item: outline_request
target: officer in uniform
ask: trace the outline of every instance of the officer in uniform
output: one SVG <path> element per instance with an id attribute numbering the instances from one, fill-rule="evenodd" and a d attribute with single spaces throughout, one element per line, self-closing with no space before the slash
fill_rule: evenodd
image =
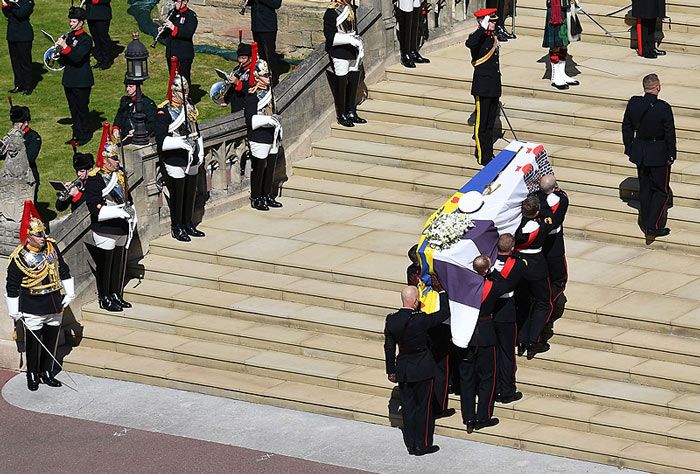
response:
<path id="1" fill-rule="evenodd" d="M 266 61 L 271 73 L 272 87 L 277 86 L 279 79 L 279 68 L 276 50 L 276 41 L 278 29 L 277 11 L 281 6 L 283 0 L 250 0 L 249 2 L 251 9 L 251 29 L 254 41 L 259 45 L 260 58 Z"/>
<path id="2" fill-rule="evenodd" d="M 676 137 L 673 113 L 670 105 L 657 97 L 662 87 L 657 74 L 648 74 L 643 80 L 644 96 L 634 96 L 628 101 L 622 124 L 622 136 L 626 154 L 637 167 L 639 182 L 640 218 L 640 226 L 649 238 L 664 236 L 670 234 L 670 229 L 666 227 L 668 203 L 670 190 L 669 185 L 671 166 L 676 158 Z"/>
<path id="3" fill-rule="evenodd" d="M 98 297 L 100 308 L 116 313 L 132 306 L 123 299 L 123 287 L 127 258 L 127 249 L 134 232 L 136 223 L 136 216 L 127 181 L 126 173 L 120 168 L 119 152 L 114 144 L 109 141 L 110 129 L 109 123 L 104 123 L 100 147 L 94 169 L 90 173 L 85 185 L 85 199 L 91 218 L 91 228 L 95 246 L 95 257 Z"/>
<path id="4" fill-rule="evenodd" d="M 251 208 L 262 211 L 267 211 L 271 208 L 279 208 L 283 205 L 275 199 L 276 195 L 273 189 L 273 180 L 278 151 L 282 137 L 282 130 L 281 117 L 274 113 L 273 96 L 270 87 L 270 78 L 266 63 L 262 60 L 257 60 L 254 75 L 255 85 L 249 88 L 244 105 L 244 113 L 250 152 L 252 156 L 251 189 Z M 253 58 L 257 57 L 254 50 Z"/>
<path id="5" fill-rule="evenodd" d="M 449 318 L 449 301 L 445 292 L 440 292 L 440 310 L 434 313 L 427 314 L 419 310 L 418 289 L 414 286 L 406 286 L 401 293 L 403 307 L 396 312 L 387 315 L 384 332 L 385 340 L 384 344 L 386 368 L 389 382 L 398 383 L 401 397 L 404 439 L 409 454 L 419 456 L 436 452 L 440 447 L 433 445 L 434 417 L 432 411 L 435 374 L 437 370 L 434 359 L 428 348 L 428 331 Z M 399 349 L 398 357 L 396 353 L 397 345 Z"/>
<path id="6" fill-rule="evenodd" d="M 112 52 L 112 41 L 109 32 L 112 17 L 111 0 L 86 0 L 87 21 L 89 28 L 95 43 L 94 54 L 97 63 L 92 67 L 104 70 L 109 69 L 113 63 Z"/>
<path id="7" fill-rule="evenodd" d="M 155 135 L 160 162 L 169 192 L 169 199 L 172 237 L 179 241 L 190 242 L 192 237 L 204 237 L 205 233 L 197 229 L 193 221 L 193 217 L 197 185 L 197 176 L 204 159 L 204 147 L 202 138 L 197 125 L 198 111 L 188 100 L 189 84 L 185 78 L 178 73 L 177 58 L 173 58 L 175 63 L 171 66 L 171 75 L 168 90 L 168 101 L 162 104 L 157 113 L 155 125 Z"/>
<path id="8" fill-rule="evenodd" d="M 325 40 L 325 50 L 329 54 L 334 72 L 326 71 L 330 83 L 335 103 L 337 120 L 339 124 L 348 127 L 352 127 L 356 124 L 363 124 L 367 121 L 357 115 L 356 99 L 360 78 L 360 67 L 364 54 L 364 44 L 356 29 L 356 9 L 346 0 L 339 0 L 330 2 L 324 14 L 323 25 Z"/>
<path id="9" fill-rule="evenodd" d="M 665 4 L 665 0 L 632 0 L 632 8 L 631 15 L 637 18 L 636 28 L 637 38 L 637 51 L 638 55 L 649 59 L 654 59 L 667 53 L 657 48 L 656 43 L 656 35 L 658 20 L 666 17 Z"/>
<path id="10" fill-rule="evenodd" d="M 519 339 L 523 345 L 518 347 L 520 356 L 527 350 L 527 358 L 531 359 L 538 353 L 549 351 L 549 346 L 541 340 L 543 329 L 550 320 L 553 310 L 551 299 L 551 289 L 546 260 L 542 252 L 542 247 L 547 236 L 554 227 L 551 217 L 540 216 L 540 202 L 537 196 L 531 195 L 522 202 L 522 220 L 514 235 L 515 241 L 515 249 L 518 255 L 527 260 L 528 264 L 523 276 L 523 283 L 531 299 L 531 306 L 529 316 L 520 331 Z"/>
<path id="11" fill-rule="evenodd" d="M 2 0 L 1 5 L 2 11 L 8 20 L 6 35 L 8 43 L 8 51 L 14 76 L 14 88 L 8 92 L 14 93 L 21 92 L 25 95 L 30 95 L 33 89 L 32 70 L 32 44 L 34 35 L 32 26 L 30 22 L 30 17 L 34 9 L 34 0 Z"/>
<path id="12" fill-rule="evenodd" d="M 126 94 L 121 97 L 119 107 L 113 122 L 112 132 L 114 139 L 119 141 L 126 140 L 133 136 L 134 128 L 133 122 L 133 117 L 136 112 L 136 95 L 137 83 L 125 77 L 124 81 Z M 157 107 L 154 101 L 142 93 L 142 109 L 145 116 L 145 125 L 149 135 L 153 135 L 154 131 Z"/>
<path id="13" fill-rule="evenodd" d="M 29 164 L 31 170 L 36 184 L 35 189 L 34 202 L 36 202 L 40 181 L 40 177 L 37 165 L 37 160 L 42 144 L 41 135 L 30 127 L 31 118 L 30 109 L 25 106 L 15 106 L 10 102 L 11 106 L 10 111 L 10 119 L 13 127 L 22 130 L 24 139 L 25 148 Z"/>
<path id="14" fill-rule="evenodd" d="M 92 154 L 88 154 L 80 153 L 74 150 L 73 161 L 73 168 L 75 169 L 77 177 L 75 181 L 65 184 L 68 190 L 68 193 L 59 193 L 56 200 L 55 206 L 57 211 L 62 212 L 70 207 L 72 212 L 85 202 L 85 195 L 84 191 L 86 182 L 90 172 L 94 166 L 94 159 Z"/>
<path id="15" fill-rule="evenodd" d="M 421 13 L 421 0 L 398 0 L 395 6 L 394 11 L 399 30 L 398 37 L 400 48 L 401 64 L 408 68 L 415 68 L 417 63 L 429 63 L 430 60 L 420 55 L 418 51 L 418 31 Z"/>
<path id="16" fill-rule="evenodd" d="M 234 68 L 229 77 L 230 86 L 225 97 L 225 101 L 230 104 L 231 109 L 231 113 L 242 111 L 245 105 L 245 97 L 248 92 L 251 66 L 252 60 L 252 48 L 250 44 L 240 43 L 238 47 L 237 54 L 239 64 Z"/>
<path id="17" fill-rule="evenodd" d="M 91 138 L 87 122 L 91 89 L 94 84 L 94 79 L 90 64 L 90 53 L 92 46 L 92 40 L 83 29 L 84 22 L 86 18 L 86 12 L 83 8 L 71 7 L 68 14 L 69 19 L 70 31 L 65 38 L 59 38 L 57 43 L 60 48 L 60 63 L 65 66 L 62 82 L 71 114 L 73 137 L 65 143 L 68 144 L 74 140 L 80 145 L 86 144 Z"/>
<path id="18" fill-rule="evenodd" d="M 191 70 L 194 57 L 194 52 L 193 37 L 196 31 L 198 24 L 198 18 L 194 11 L 188 8 L 189 0 L 178 0 L 174 2 L 175 10 L 169 19 L 165 22 L 164 26 L 167 30 L 166 43 L 166 58 L 168 63 L 169 71 L 172 71 L 172 58 L 177 56 L 178 68 L 179 72 L 187 82 L 188 85 L 192 84 L 191 79 Z"/>
<path id="19" fill-rule="evenodd" d="M 53 365 L 62 319 L 63 311 L 75 297 L 74 281 L 57 245 L 56 241 L 47 237 L 45 228 L 32 202 L 27 199 L 20 228 L 20 244 L 11 254 L 8 261 L 6 287 L 6 301 L 8 314 L 16 323 L 21 320 L 25 331 L 26 356 L 28 389 L 35 392 L 42 382 L 51 387 L 61 387 L 61 382 L 54 378 Z M 65 296 L 60 295 L 63 288 Z"/>
<path id="20" fill-rule="evenodd" d="M 511 403 L 522 398 L 522 393 L 517 391 L 516 384 L 516 373 L 517 367 L 515 355 L 515 348 L 517 344 L 517 321 L 514 297 L 514 291 L 522 280 L 527 269 L 527 260 L 513 256 L 515 240 L 512 234 L 504 233 L 498 239 L 498 255 L 493 267 L 490 277 L 498 283 L 504 293 L 499 296 L 493 311 L 493 320 L 496 339 L 496 401 L 505 404 Z"/>
<path id="21" fill-rule="evenodd" d="M 501 94 L 501 77 L 499 61 L 499 43 L 494 34 L 496 23 L 495 8 L 480 10 L 474 13 L 478 23 L 478 27 L 466 40 L 466 47 L 470 50 L 474 69 L 471 92 L 475 99 L 475 112 L 476 120 L 474 126 L 475 154 L 477 161 L 480 165 L 487 165 L 493 158 L 493 130 L 498 111 L 499 101 Z"/>

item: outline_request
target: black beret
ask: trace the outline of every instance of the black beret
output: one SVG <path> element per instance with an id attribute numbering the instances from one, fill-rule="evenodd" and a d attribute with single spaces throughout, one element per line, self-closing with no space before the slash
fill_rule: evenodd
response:
<path id="1" fill-rule="evenodd" d="M 71 19 L 83 20 L 83 21 L 87 18 L 87 14 L 86 10 L 80 7 L 70 7 L 69 9 L 68 18 Z"/>
<path id="2" fill-rule="evenodd" d="M 30 109 L 25 106 L 12 106 L 10 110 L 10 119 L 12 123 L 28 122 L 31 120 Z"/>
<path id="3" fill-rule="evenodd" d="M 73 156 L 73 166 L 76 171 L 81 170 L 90 169 L 94 167 L 94 158 L 92 154 L 88 153 L 82 153 L 76 152 Z"/>
<path id="4" fill-rule="evenodd" d="M 240 56 L 246 56 L 250 57 L 252 54 L 252 46 L 249 44 L 244 43 L 240 43 L 237 50 L 237 55 Z"/>

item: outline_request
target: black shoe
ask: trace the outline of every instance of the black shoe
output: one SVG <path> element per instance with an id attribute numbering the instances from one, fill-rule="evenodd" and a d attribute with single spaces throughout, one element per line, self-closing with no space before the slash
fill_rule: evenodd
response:
<path id="1" fill-rule="evenodd" d="M 345 114 L 340 114 L 342 115 L 337 116 L 337 122 L 341 125 L 347 127 L 354 127 L 354 123 L 352 119 Z"/>
<path id="2" fill-rule="evenodd" d="M 103 64 L 99 61 L 92 66 L 93 69 L 101 69 L 103 66 Z"/>
<path id="3" fill-rule="evenodd" d="M 28 96 L 32 94 L 33 90 L 34 89 L 24 89 L 22 92 L 23 95 Z"/>
<path id="4" fill-rule="evenodd" d="M 345 114 L 345 116 L 355 124 L 363 124 L 367 123 L 367 120 L 362 118 L 357 115 L 356 111 L 350 111 Z"/>
<path id="5" fill-rule="evenodd" d="M 659 56 L 658 55 L 655 51 L 652 51 L 644 53 L 643 57 L 649 59 L 655 59 Z"/>
<path id="6" fill-rule="evenodd" d="M 415 68 L 416 66 L 410 54 L 406 54 L 401 56 L 401 63 L 404 67 L 411 68 Z"/>
<path id="7" fill-rule="evenodd" d="M 420 54 L 418 51 L 414 50 L 409 53 L 411 57 L 411 58 L 416 64 L 420 63 L 421 64 L 426 64 L 431 63 L 429 59 L 422 56 Z"/>
<path id="8" fill-rule="evenodd" d="M 439 446 L 435 445 L 432 445 L 425 448 L 415 448 L 414 453 L 415 456 L 421 456 L 434 453 L 440 450 Z"/>
<path id="9" fill-rule="evenodd" d="M 27 372 L 27 384 L 28 388 L 30 391 L 34 391 L 38 390 L 39 386 L 39 376 L 37 373 L 33 373 Z"/>
<path id="10" fill-rule="evenodd" d="M 41 382 L 42 383 L 51 387 L 61 387 L 62 383 L 58 380 L 54 378 L 53 374 L 48 370 L 42 371 L 39 377 Z"/>
<path id="11" fill-rule="evenodd" d="M 551 84 L 551 85 L 559 90 L 567 90 L 569 89 L 569 85 L 568 84 L 558 85 L 554 83 Z"/>
<path id="12" fill-rule="evenodd" d="M 171 236 L 175 239 L 179 241 L 185 242 L 189 242 L 192 240 L 191 239 L 185 230 L 183 226 L 174 226 L 176 227 L 171 227 Z"/>
<path id="13" fill-rule="evenodd" d="M 483 421 L 479 421 L 477 420 L 474 424 L 474 430 L 478 431 L 479 430 L 497 425 L 499 423 L 499 419 L 497 418 L 490 418 L 490 419 Z"/>
<path id="14" fill-rule="evenodd" d="M 124 308 L 128 309 L 132 307 L 132 304 L 124 300 L 120 295 L 116 293 L 112 293 L 110 296 L 111 300 L 116 303 L 123 308 Z"/>
<path id="15" fill-rule="evenodd" d="M 119 312 L 123 311 L 122 306 L 120 305 L 109 296 L 99 297 L 99 307 L 108 311 L 113 312 Z"/>
<path id="16" fill-rule="evenodd" d="M 109 62 L 111 63 L 105 63 L 100 65 L 99 69 L 102 70 L 107 70 L 111 68 L 113 64 L 113 63 Z"/>
<path id="17" fill-rule="evenodd" d="M 265 201 L 266 205 L 270 208 L 280 208 L 284 205 L 276 200 L 274 195 L 270 194 L 265 197 Z"/>
<path id="18" fill-rule="evenodd" d="M 187 234 L 192 237 L 205 237 L 205 233 L 197 229 L 195 225 L 192 223 L 188 223 L 184 228 Z"/>
<path id="19" fill-rule="evenodd" d="M 519 356 L 523 356 L 525 353 L 527 349 L 527 345 L 524 343 L 519 343 L 517 349 L 517 355 Z"/>
<path id="20" fill-rule="evenodd" d="M 527 346 L 527 359 L 530 360 L 535 357 L 536 354 L 547 352 L 550 348 L 549 344 L 540 342 L 541 343 L 532 343 Z"/>
<path id="21" fill-rule="evenodd" d="M 468 434 L 470 434 L 474 431 L 475 425 L 475 421 L 473 420 L 466 422 L 466 430 Z"/>
<path id="22" fill-rule="evenodd" d="M 456 413 L 456 410 L 453 408 L 449 408 L 435 414 L 435 419 L 445 418 L 450 417 Z"/>
<path id="23" fill-rule="evenodd" d="M 265 198 L 260 197 L 262 198 L 256 198 L 251 201 L 251 207 L 255 209 L 261 211 L 269 211 L 269 207 L 267 206 Z"/>
<path id="24" fill-rule="evenodd" d="M 410 447 L 412 448 L 407 448 L 408 450 L 408 454 L 411 455 L 415 455 L 415 453 L 416 451 L 414 447 Z"/>
<path id="25" fill-rule="evenodd" d="M 662 56 L 666 55 L 666 51 L 662 50 L 659 49 L 655 47 L 653 51 L 658 56 Z"/>
<path id="26" fill-rule="evenodd" d="M 12 89 L 7 91 L 10 93 L 16 93 L 21 91 L 22 89 L 18 86 L 16 86 Z"/>
<path id="27" fill-rule="evenodd" d="M 669 235 L 671 231 L 669 228 L 663 228 L 661 229 L 647 229 L 646 234 L 649 235 L 656 237 L 661 237 Z"/>
<path id="28" fill-rule="evenodd" d="M 522 392 L 516 391 L 514 394 L 506 396 L 500 396 L 496 398 L 496 401 L 502 404 L 508 404 L 522 399 L 524 397 L 523 396 Z"/>
<path id="29" fill-rule="evenodd" d="M 510 39 L 509 38 L 505 33 L 503 30 L 500 30 L 496 32 L 496 35 L 495 35 L 499 42 L 506 42 Z"/>

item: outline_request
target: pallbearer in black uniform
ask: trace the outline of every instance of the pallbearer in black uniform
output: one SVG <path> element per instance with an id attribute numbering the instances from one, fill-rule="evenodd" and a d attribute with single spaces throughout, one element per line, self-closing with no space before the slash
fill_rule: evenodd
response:
<path id="1" fill-rule="evenodd" d="M 64 262 L 55 240 L 48 238 L 43 224 L 32 202 L 27 199 L 20 228 L 20 244 L 10 255 L 7 268 L 6 301 L 9 316 L 17 322 L 21 320 L 22 324 L 16 324 L 16 329 L 25 329 L 28 390 L 35 391 L 42 382 L 51 387 L 61 387 L 61 382 L 54 378 L 53 370 L 55 353 L 58 341 L 63 311 L 75 297 L 74 284 L 68 265 Z M 61 290 L 65 291 L 65 296 L 61 295 Z"/>
<path id="2" fill-rule="evenodd" d="M 644 96 L 633 96 L 628 102 L 624 115 L 622 126 L 622 133 L 625 153 L 637 167 L 639 181 L 640 217 L 639 222 L 642 229 L 648 237 L 658 237 L 668 235 L 671 230 L 666 227 L 668 203 L 670 192 L 669 184 L 671 167 L 676 158 L 676 137 L 673 113 L 670 104 L 658 98 L 661 87 L 657 74 L 648 74 L 643 80 Z"/>
<path id="3" fill-rule="evenodd" d="M 40 182 L 40 177 L 37 164 L 37 159 L 41 148 L 42 142 L 40 134 L 30 127 L 31 117 L 30 109 L 25 106 L 17 106 L 13 105 L 10 97 L 10 118 L 13 128 L 19 129 L 23 132 L 25 148 L 30 168 L 36 183 L 34 201 L 36 204 L 38 190 Z"/>
<path id="4" fill-rule="evenodd" d="M 34 9 L 34 0 L 2 0 L 1 5 L 3 14 L 7 17 L 8 21 L 6 36 L 8 43 L 8 51 L 14 76 L 14 88 L 8 91 L 12 93 L 22 92 L 26 95 L 30 95 L 34 86 L 32 75 L 32 44 L 34 35 L 32 26 L 30 22 L 30 17 Z"/>
<path id="5" fill-rule="evenodd" d="M 231 113 L 242 111 L 245 105 L 245 98 L 249 87 L 252 58 L 252 48 L 250 44 L 240 43 L 237 52 L 237 56 L 239 64 L 234 68 L 229 76 L 229 80 L 230 86 L 224 98 L 225 102 L 230 104 L 231 109 Z"/>
<path id="6" fill-rule="evenodd" d="M 338 0 L 330 3 L 325 11 L 323 28 L 325 39 L 325 49 L 330 56 L 333 72 L 327 72 L 335 102 L 336 114 L 338 123 L 347 127 L 352 127 L 356 124 L 364 124 L 366 120 L 357 116 L 356 99 L 360 76 L 360 67 L 364 54 L 364 43 L 357 31 L 356 16 L 356 7 L 352 6 L 347 0 Z"/>
<path id="7" fill-rule="evenodd" d="M 86 18 L 86 12 L 83 8 L 71 7 L 69 11 L 69 18 L 70 32 L 66 35 L 65 39 L 61 38 L 56 43 L 61 48 L 60 55 L 60 62 L 64 67 L 62 83 L 68 103 L 71 115 L 73 137 L 65 143 L 76 140 L 79 146 L 87 143 L 91 138 L 91 134 L 88 128 L 87 119 L 89 112 L 89 105 L 91 89 L 94 84 L 94 79 L 90 63 L 90 53 L 92 46 L 92 40 L 83 29 L 84 22 Z"/>
<path id="8" fill-rule="evenodd" d="M 385 339 L 384 346 L 385 352 L 386 372 L 390 382 L 399 384 L 401 398 L 404 438 L 409 454 L 420 456 L 438 451 L 439 447 L 433 444 L 433 438 L 435 419 L 432 411 L 435 374 L 437 370 L 434 359 L 428 347 L 428 331 L 449 318 L 449 301 L 445 292 L 440 292 L 440 310 L 434 313 L 427 314 L 419 310 L 418 289 L 414 286 L 407 286 L 401 291 L 402 308 L 387 316 L 384 332 Z M 398 357 L 396 353 L 397 345 L 399 349 Z"/>
<path id="9" fill-rule="evenodd" d="M 174 64 L 171 68 L 171 74 L 168 90 L 168 101 L 161 105 L 156 116 L 155 135 L 163 173 L 169 192 L 169 200 L 172 237 L 180 241 L 190 242 L 192 237 L 204 237 L 205 233 L 197 229 L 193 221 L 193 217 L 197 185 L 197 176 L 204 159 L 204 150 L 203 141 L 197 125 L 198 111 L 188 100 L 189 84 L 185 78 L 178 73 L 177 58 L 173 58 Z"/>
<path id="10" fill-rule="evenodd" d="M 193 37 L 196 31 L 198 24 L 198 18 L 194 11 L 188 8 L 189 0 L 179 0 L 174 2 L 175 9 L 164 25 L 166 29 L 164 36 L 166 39 L 166 58 L 168 62 L 169 71 L 172 69 L 172 58 L 177 56 L 179 71 L 188 84 L 192 84 L 191 79 L 191 71 L 194 55 Z"/>
<path id="11" fill-rule="evenodd" d="M 408 68 L 416 68 L 415 64 L 429 63 L 430 60 L 420 55 L 418 51 L 418 30 L 421 13 L 421 0 L 397 0 L 394 10 L 399 31 L 398 37 L 400 48 L 401 64 Z"/>
<path id="12" fill-rule="evenodd" d="M 134 128 L 134 124 L 133 117 L 136 112 L 135 108 L 136 98 L 136 82 L 130 80 L 125 77 L 124 81 L 126 94 L 121 97 L 119 107 L 113 122 L 112 130 L 113 136 L 117 141 L 126 141 L 133 136 Z M 153 135 L 155 126 L 155 118 L 157 111 L 157 107 L 154 101 L 145 95 L 142 94 L 143 111 L 146 117 L 145 118 L 146 129 L 149 135 Z"/>
<path id="13" fill-rule="evenodd" d="M 253 59 L 256 64 L 253 77 L 254 85 L 249 88 L 245 99 L 244 112 L 249 147 L 252 158 L 251 187 L 251 207 L 261 211 L 267 211 L 271 208 L 279 208 L 283 205 L 276 200 L 276 195 L 273 189 L 273 180 L 277 157 L 282 137 L 282 131 L 281 116 L 275 113 L 274 99 L 271 87 L 271 79 L 267 64 L 264 60 L 257 59 L 257 44 L 253 42 Z"/>
<path id="14" fill-rule="evenodd" d="M 109 32 L 112 17 L 111 0 L 86 0 L 87 22 L 95 44 L 94 52 L 93 53 L 97 62 L 93 67 L 105 70 L 110 68 L 113 62 L 112 51 L 112 41 Z"/>
<path id="15" fill-rule="evenodd" d="M 85 184 L 89 176 L 89 172 L 94 168 L 94 158 L 92 154 L 79 153 L 74 148 L 73 161 L 73 167 L 76 173 L 76 179 L 71 182 L 65 183 L 66 191 L 58 193 L 55 205 L 57 211 L 62 212 L 70 207 L 72 212 L 85 202 Z"/>
<path id="16" fill-rule="evenodd" d="M 478 27 L 468 38 L 465 43 L 471 54 L 474 69 L 471 92 L 475 100 L 475 122 L 474 126 L 475 154 L 477 161 L 480 165 L 487 165 L 493 158 L 493 130 L 498 111 L 499 101 L 501 94 L 501 77 L 499 61 L 499 44 L 494 32 L 496 23 L 495 8 L 480 10 L 474 13 L 478 23 Z"/>
<path id="17" fill-rule="evenodd" d="M 665 55 L 666 52 L 657 48 L 655 39 L 657 30 L 658 20 L 666 17 L 665 4 L 665 0 L 632 0 L 632 16 L 637 18 L 636 28 L 637 36 L 637 52 L 639 56 L 650 59 L 654 59 L 661 55 Z"/>
<path id="18" fill-rule="evenodd" d="M 504 233 L 498 239 L 498 255 L 490 275 L 504 293 L 500 295 L 493 310 L 493 320 L 496 339 L 496 401 L 505 404 L 513 402 L 522 398 L 522 393 L 517 391 L 516 384 L 516 373 L 517 367 L 515 355 L 515 348 L 517 344 L 516 310 L 514 299 L 514 291 L 522 279 L 527 268 L 527 260 L 513 256 L 515 240 L 512 234 Z"/>
<path id="19" fill-rule="evenodd" d="M 109 139 L 110 133 L 109 124 L 104 123 L 100 147 L 94 168 L 90 173 L 85 185 L 85 199 L 91 218 L 91 228 L 96 250 L 95 256 L 97 285 L 100 308 L 116 312 L 132 306 L 123 299 L 123 288 L 127 258 L 127 250 L 136 228 L 136 214 L 129 190 L 126 174 L 120 166 L 118 149 Z"/>

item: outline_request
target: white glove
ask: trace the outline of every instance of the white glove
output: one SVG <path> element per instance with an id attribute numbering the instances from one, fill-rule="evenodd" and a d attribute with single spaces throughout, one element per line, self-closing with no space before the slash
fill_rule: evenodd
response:
<path id="1" fill-rule="evenodd" d="M 72 277 L 66 280 L 62 280 L 63 287 L 65 291 L 65 295 L 63 299 L 61 304 L 64 309 L 75 299 L 74 278 Z"/>
<path id="2" fill-rule="evenodd" d="M 354 46 L 357 41 L 355 35 L 347 33 L 343 33 L 337 32 L 339 33 L 335 33 L 333 41 L 333 46 L 339 46 L 349 44 Z"/>
<path id="3" fill-rule="evenodd" d="M 282 125 L 282 121 L 281 123 L 282 118 L 281 115 L 277 114 L 273 114 L 272 117 L 277 123 L 276 124 L 277 127 L 281 127 Z"/>
<path id="4" fill-rule="evenodd" d="M 98 216 L 98 222 L 100 222 L 111 219 L 127 219 L 131 216 L 123 209 L 124 204 L 114 206 L 110 206 L 104 205 L 100 208 Z"/>
<path id="5" fill-rule="evenodd" d="M 162 149 L 163 151 L 176 150 L 185 150 L 189 152 L 193 152 L 193 148 L 190 143 L 187 142 L 186 137 L 182 137 L 180 136 L 176 137 L 166 136 L 163 142 Z"/>
<path id="6" fill-rule="evenodd" d="M 5 294 L 6 303 L 9 317 L 16 321 L 21 317 L 21 313 L 19 311 L 19 297 L 9 297 Z"/>
<path id="7" fill-rule="evenodd" d="M 488 26 L 490 21 L 490 17 L 491 16 L 487 15 L 479 22 L 480 26 L 486 30 L 488 30 Z"/>
<path id="8" fill-rule="evenodd" d="M 358 36 L 356 35 L 352 35 L 349 40 L 349 44 L 356 48 L 356 49 L 360 49 L 363 45 L 362 39 Z"/>
<path id="9" fill-rule="evenodd" d="M 272 116 L 268 116 L 259 114 L 255 114 L 251 119 L 252 130 L 255 130 L 262 127 L 276 127 L 278 124 Z"/>
<path id="10" fill-rule="evenodd" d="M 200 164 L 204 162 L 204 148 L 203 137 L 200 135 L 197 139 L 196 144 L 197 142 L 197 157 L 198 161 L 197 166 L 202 165 Z"/>

